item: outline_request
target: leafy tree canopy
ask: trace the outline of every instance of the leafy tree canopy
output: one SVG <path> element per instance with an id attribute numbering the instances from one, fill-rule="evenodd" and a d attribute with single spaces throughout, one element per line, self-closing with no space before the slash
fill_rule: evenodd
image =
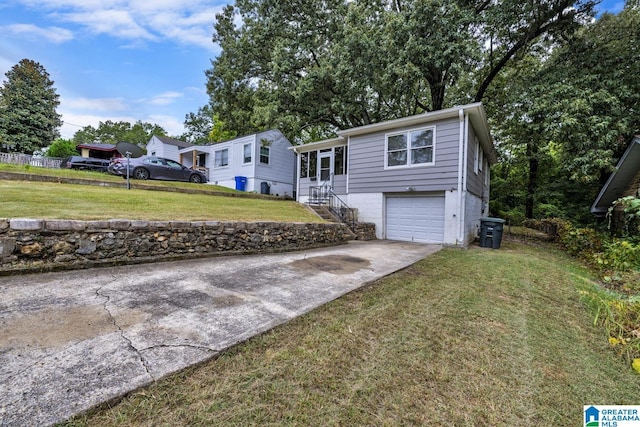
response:
<path id="1" fill-rule="evenodd" d="M 73 138 L 74 144 L 101 143 L 116 144 L 119 142 L 127 142 L 143 146 L 150 140 L 152 136 L 167 136 L 166 131 L 158 125 L 139 121 L 132 125 L 131 123 L 122 121 L 115 122 L 108 120 L 104 122 L 100 122 L 97 129 L 90 125 L 83 128 L 74 134 Z"/>
<path id="2" fill-rule="evenodd" d="M 258 129 L 278 127 L 293 140 L 303 140 L 311 136 L 321 137 L 337 130 L 438 109 L 458 103 L 483 99 L 492 82 L 513 59 L 527 52 L 541 39 L 558 40 L 569 35 L 592 15 L 595 1 L 549 0 L 526 1 L 512 0 L 497 2 L 482 0 L 436 0 L 427 2 L 418 0 L 328 0 L 320 2 L 312 0 L 238 0 L 216 16 L 214 40 L 223 49 L 207 73 L 211 105 L 228 127 L 242 133 L 250 133 Z"/>
<path id="3" fill-rule="evenodd" d="M 62 123 L 61 117 L 56 110 L 59 104 L 59 97 L 47 72 L 41 64 L 29 59 L 23 59 L 5 74 L 7 79 L 0 88 L 0 151 L 30 153 L 47 146 L 59 135 L 59 129 Z"/>
<path id="4" fill-rule="evenodd" d="M 486 104 L 492 113 L 493 131 L 503 161 L 495 168 L 496 184 L 511 191 L 501 191 L 495 185 L 492 189 L 493 206 L 502 212 L 520 208 L 520 216 L 539 217 L 552 214 L 584 223 L 590 220 L 589 206 L 628 143 L 629 138 L 640 129 L 640 117 L 636 113 L 640 107 L 640 82 L 635 78 L 633 70 L 640 66 L 640 53 L 637 48 L 640 41 L 640 10 L 629 3 L 619 15 L 604 14 L 596 21 L 587 24 L 570 40 L 553 50 L 547 48 L 518 60 L 489 89 Z M 520 195 L 517 202 L 507 199 L 510 193 Z"/>
<path id="5" fill-rule="evenodd" d="M 214 118 L 214 113 L 212 109 L 208 104 L 199 108 L 197 113 L 188 113 L 185 117 L 184 125 L 186 132 L 176 139 L 182 140 L 197 145 L 203 145 L 209 143 L 209 135 L 213 128 Z"/>

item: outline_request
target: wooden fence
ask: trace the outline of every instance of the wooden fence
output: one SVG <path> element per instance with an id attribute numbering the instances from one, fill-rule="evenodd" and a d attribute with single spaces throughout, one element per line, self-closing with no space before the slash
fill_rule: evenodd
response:
<path id="1" fill-rule="evenodd" d="M 62 159 L 58 158 L 54 158 L 14 153 L 0 153 L 0 163 L 12 164 L 19 165 L 28 165 L 36 167 L 53 168 L 59 168 L 61 163 Z"/>

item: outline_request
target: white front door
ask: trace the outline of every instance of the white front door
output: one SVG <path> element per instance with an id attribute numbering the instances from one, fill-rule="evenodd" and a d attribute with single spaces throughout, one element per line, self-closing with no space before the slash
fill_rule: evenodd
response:
<path id="1" fill-rule="evenodd" d="M 320 152 L 318 158 L 318 181 L 320 186 L 325 186 L 332 187 L 333 169 L 333 162 L 332 160 L 333 156 L 331 151 L 326 152 Z"/>

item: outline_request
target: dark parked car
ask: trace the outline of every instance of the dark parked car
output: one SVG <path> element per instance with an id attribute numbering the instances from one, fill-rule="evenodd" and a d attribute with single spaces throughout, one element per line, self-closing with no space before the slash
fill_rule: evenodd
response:
<path id="1" fill-rule="evenodd" d="M 76 156 L 71 156 L 64 159 L 60 164 L 60 168 L 65 168 L 85 170 L 91 170 L 103 172 L 106 172 L 110 163 L 109 160 L 97 158 Z"/>
<path id="2" fill-rule="evenodd" d="M 188 168 L 173 160 L 158 157 L 145 155 L 145 156 L 130 159 L 129 172 L 130 177 L 143 180 L 150 179 L 181 181 L 199 183 L 203 183 L 207 182 L 207 176 L 201 171 Z M 112 161 L 107 170 L 113 174 L 126 177 L 127 162 L 127 158 L 119 158 Z"/>

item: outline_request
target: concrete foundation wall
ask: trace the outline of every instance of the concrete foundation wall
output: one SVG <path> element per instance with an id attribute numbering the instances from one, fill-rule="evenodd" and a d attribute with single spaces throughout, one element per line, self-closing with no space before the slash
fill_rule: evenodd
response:
<path id="1" fill-rule="evenodd" d="M 353 235 L 345 225 L 332 223 L 218 222 L 213 221 L 185 222 L 132 221 L 126 220 L 89 221 L 23 219 L 0 219 L 0 275 L 28 271 L 46 271 L 159 261 L 218 255 L 264 253 L 291 251 L 340 244 L 353 239 Z M 376 230 L 365 229 L 360 231 L 370 235 Z"/>

